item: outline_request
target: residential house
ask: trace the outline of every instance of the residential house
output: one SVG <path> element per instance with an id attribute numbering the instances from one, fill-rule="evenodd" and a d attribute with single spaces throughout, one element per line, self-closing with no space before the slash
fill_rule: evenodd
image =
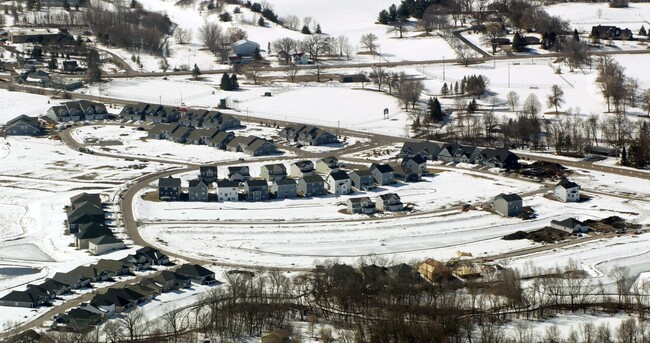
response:
<path id="1" fill-rule="evenodd" d="M 555 229 L 561 230 L 571 234 L 574 233 L 586 233 L 590 231 L 590 227 L 584 223 L 574 218 L 568 218 L 560 221 L 556 220 L 551 220 L 551 227 Z"/>
<path id="2" fill-rule="evenodd" d="M 217 179 L 217 166 L 210 166 L 204 165 L 206 166 L 200 166 L 199 171 L 199 177 L 205 184 L 209 184 L 215 182 Z"/>
<path id="3" fill-rule="evenodd" d="M 67 285 L 49 278 L 48 278 L 39 285 L 36 286 L 46 290 L 49 293 L 57 296 L 69 293 L 72 289 Z M 28 289 L 31 285 L 27 285 Z"/>
<path id="4" fill-rule="evenodd" d="M 238 193 L 239 185 L 239 181 L 233 181 L 225 179 L 216 181 L 217 189 L 217 201 L 239 201 Z"/>
<path id="5" fill-rule="evenodd" d="M 59 314 L 54 317 L 50 328 L 57 330 L 60 327 L 64 327 L 68 330 L 76 332 L 87 332 L 93 327 L 102 323 L 102 315 L 78 308 L 74 308 L 64 314 Z"/>
<path id="6" fill-rule="evenodd" d="M 91 254 L 96 255 L 100 255 L 107 252 L 126 248 L 124 241 L 116 237 L 112 234 L 108 234 L 92 239 L 90 239 L 88 243 L 88 250 Z"/>
<path id="7" fill-rule="evenodd" d="M 217 283 L 214 272 L 198 264 L 182 264 L 179 268 L 175 270 L 176 273 L 184 276 L 188 278 L 193 282 L 203 285 L 213 285 Z"/>
<path id="8" fill-rule="evenodd" d="M 262 166 L 260 170 L 260 176 L 268 182 L 272 182 L 278 180 L 283 180 L 287 178 L 287 171 L 285 165 L 281 163 L 271 164 Z"/>
<path id="9" fill-rule="evenodd" d="M 159 249 L 151 247 L 144 247 L 136 250 L 136 255 L 140 255 L 144 257 L 146 261 L 148 261 L 150 265 L 166 265 L 170 263 L 169 257 L 159 250 Z"/>
<path id="10" fill-rule="evenodd" d="M 351 193 L 351 180 L 347 173 L 343 171 L 339 171 L 335 172 L 331 172 L 327 177 L 325 181 L 326 182 L 325 186 L 328 191 L 333 194 L 338 195 L 348 194 Z"/>
<path id="11" fill-rule="evenodd" d="M 47 88 L 52 86 L 52 82 L 51 78 L 47 72 L 41 70 L 37 70 L 32 72 L 24 72 L 14 79 L 16 83 L 22 85 L 26 85 L 42 87 Z"/>
<path id="12" fill-rule="evenodd" d="M 90 279 L 82 276 L 68 273 L 56 272 L 52 278 L 52 280 L 62 284 L 71 289 L 77 289 L 89 286 L 90 284 Z"/>
<path id="13" fill-rule="evenodd" d="M 290 175 L 295 178 L 300 178 L 304 176 L 313 175 L 315 174 L 315 167 L 312 161 L 305 160 L 295 162 L 290 165 Z"/>
<path id="14" fill-rule="evenodd" d="M 94 102 L 86 100 L 79 100 L 78 102 L 81 108 L 84 113 L 85 120 L 102 120 L 107 118 L 108 113 L 104 104 L 98 102 Z"/>
<path id="15" fill-rule="evenodd" d="M 633 35 L 632 31 L 626 28 L 624 29 L 614 26 L 599 25 L 597 26 L 593 26 L 590 34 L 590 38 L 595 39 L 601 39 L 624 40 L 633 40 Z"/>
<path id="16" fill-rule="evenodd" d="M 269 199 L 269 192 L 268 185 L 266 180 L 250 179 L 243 182 L 244 191 L 245 199 L 248 201 L 264 201 Z"/>
<path id="17" fill-rule="evenodd" d="M 37 136 L 42 134 L 43 132 L 42 128 L 39 122 L 38 117 L 31 117 L 24 115 L 19 116 L 10 120 L 6 123 L 4 131 L 5 131 L 6 135 L 33 136 Z"/>
<path id="18" fill-rule="evenodd" d="M 65 60 L 61 62 L 61 65 L 64 73 L 81 73 L 85 72 L 86 68 L 82 68 L 78 65 L 78 61 L 74 60 Z"/>
<path id="19" fill-rule="evenodd" d="M 133 284 L 126 287 L 125 287 L 128 291 L 137 293 L 143 296 L 143 301 L 145 302 L 150 301 L 160 294 L 157 288 L 153 287 L 151 287 L 143 283 L 136 283 L 138 284 Z"/>
<path id="20" fill-rule="evenodd" d="M 6 295 L 0 298 L 0 306 L 21 307 L 34 308 L 40 306 L 44 304 L 48 301 L 46 296 L 40 295 L 40 292 L 37 290 L 29 289 L 24 291 L 12 291 Z"/>
<path id="21" fill-rule="evenodd" d="M 180 119 L 181 113 L 178 109 L 170 106 L 154 105 L 150 105 L 144 112 L 144 120 L 148 122 L 159 123 L 169 123 L 176 122 Z"/>
<path id="22" fill-rule="evenodd" d="M 297 183 L 297 194 L 306 197 L 320 196 L 325 194 L 324 182 L 323 178 L 319 175 L 311 175 L 309 176 L 305 176 L 299 179 Z"/>
<path id="23" fill-rule="evenodd" d="M 41 285 L 29 284 L 26 287 L 26 291 L 29 291 L 34 296 L 38 298 L 43 298 L 45 302 L 50 302 L 55 299 L 58 294 L 57 291 L 63 291 L 60 289 L 50 289 L 49 287 Z"/>
<path id="24" fill-rule="evenodd" d="M 75 208 L 71 210 L 67 213 L 67 221 L 68 225 L 69 233 L 73 234 L 79 232 L 80 226 L 84 225 L 97 224 L 101 225 L 104 224 L 105 216 L 104 212 L 102 207 L 90 202 L 85 202 L 80 204 Z"/>
<path id="25" fill-rule="evenodd" d="M 515 217 L 521 214 L 523 210 L 522 198 L 516 194 L 505 194 L 501 193 L 494 198 L 493 202 L 493 206 L 494 210 L 500 214 L 505 217 Z"/>
<path id="26" fill-rule="evenodd" d="M 187 142 L 187 138 L 189 137 L 193 130 L 192 128 L 179 125 L 171 134 L 167 135 L 166 134 L 166 139 L 177 143 L 185 143 Z"/>
<path id="27" fill-rule="evenodd" d="M 297 187 L 296 180 L 292 179 L 286 179 L 282 180 L 277 180 L 273 181 L 271 187 L 270 192 L 273 197 L 277 199 L 294 198 L 297 196 Z"/>
<path id="28" fill-rule="evenodd" d="M 177 290 L 183 288 L 188 288 L 191 284 L 191 280 L 187 277 L 179 274 L 172 271 L 164 270 L 152 278 L 152 280 L 160 284 L 163 292 L 168 292 L 173 290 Z"/>
<path id="29" fill-rule="evenodd" d="M 181 179 L 170 176 L 168 177 L 159 179 L 158 185 L 159 199 L 161 201 L 177 201 L 180 199 L 181 189 Z"/>
<path id="30" fill-rule="evenodd" d="M 372 172 L 367 169 L 360 169 L 352 171 L 349 175 L 353 187 L 360 191 L 367 191 L 375 188 L 374 178 Z"/>
<path id="31" fill-rule="evenodd" d="M 189 181 L 188 193 L 189 195 L 189 201 L 196 202 L 200 201 L 204 202 L 208 202 L 208 185 L 201 179 L 194 179 Z"/>
<path id="32" fill-rule="evenodd" d="M 221 149 L 226 149 L 227 146 L 235 137 L 234 133 L 225 131 L 219 131 L 215 136 L 208 140 L 206 144 L 211 147 L 213 147 Z"/>
<path id="33" fill-rule="evenodd" d="M 433 142 L 428 141 L 414 142 L 409 141 L 404 143 L 400 152 L 398 156 L 400 158 L 407 158 L 414 157 L 418 154 L 427 160 L 436 160 L 443 147 L 441 144 Z"/>
<path id="34" fill-rule="evenodd" d="M 330 174 L 332 172 L 336 172 L 340 170 L 341 165 L 336 157 L 330 156 L 331 157 L 326 157 L 317 161 L 316 164 L 316 171 L 321 174 L 326 175 Z"/>
<path id="35" fill-rule="evenodd" d="M 137 103 L 135 104 L 129 104 L 125 105 L 119 115 L 126 120 L 130 120 L 137 121 L 144 120 L 144 114 L 150 104 L 144 103 Z"/>
<path id="36" fill-rule="evenodd" d="M 130 270 L 128 265 L 125 262 L 117 260 L 101 259 L 100 260 L 93 265 L 93 266 L 99 270 L 104 270 L 110 273 L 111 277 L 125 275 L 129 274 Z"/>
<path id="37" fill-rule="evenodd" d="M 416 170 L 422 175 L 424 175 L 428 174 L 427 166 L 426 165 L 426 161 L 422 156 L 418 155 L 416 155 L 416 156 L 408 158 L 408 157 L 403 159 L 401 163 L 402 166 L 407 169 Z"/>
<path id="38" fill-rule="evenodd" d="M 83 279 L 88 279 L 90 283 L 105 281 L 112 277 L 111 272 L 109 271 L 102 270 L 98 268 L 91 266 L 79 266 L 70 271 L 66 273 L 69 275 L 85 278 Z"/>
<path id="39" fill-rule="evenodd" d="M 375 183 L 381 186 L 386 185 L 393 184 L 395 183 L 394 172 L 391 166 L 387 164 L 381 164 L 373 163 L 370 168 L 370 172 L 372 173 Z"/>
<path id="40" fill-rule="evenodd" d="M 203 121 L 209 112 L 209 111 L 201 109 L 188 109 L 182 116 L 179 121 L 180 124 L 185 126 L 197 128 L 202 126 Z"/>
<path id="41" fill-rule="evenodd" d="M 421 180 L 421 174 L 420 169 L 412 169 L 408 167 L 405 167 L 398 163 L 389 163 L 389 165 L 393 170 L 394 178 L 400 180 L 404 182 L 416 182 Z"/>
<path id="42" fill-rule="evenodd" d="M 580 186 L 574 182 L 570 181 L 566 178 L 562 178 L 560 182 L 555 186 L 554 193 L 556 199 L 562 202 L 576 202 L 580 200 Z"/>
<path id="43" fill-rule="evenodd" d="M 253 156 L 260 156 L 274 154 L 278 152 L 277 148 L 274 144 L 269 141 L 259 138 L 251 143 L 245 146 L 242 151 L 247 154 Z"/>
<path id="44" fill-rule="evenodd" d="M 402 264 L 395 265 L 388 268 L 388 276 L 392 277 L 393 279 L 408 283 L 417 282 L 421 280 L 421 276 L 420 275 L 415 268 L 405 263 L 400 263 Z"/>
<path id="45" fill-rule="evenodd" d="M 78 121 L 89 120 L 95 120 L 106 119 L 108 113 L 104 104 L 85 100 L 79 101 L 71 101 L 65 102 L 60 105 L 51 107 L 45 114 L 48 118 L 58 122 Z"/>
<path id="46" fill-rule="evenodd" d="M 107 319 L 115 315 L 114 306 L 112 308 L 110 307 L 100 306 L 96 304 L 88 303 L 81 303 L 77 308 L 91 312 L 101 316 L 102 319 Z"/>
<path id="47" fill-rule="evenodd" d="M 348 198 L 346 202 L 348 212 L 351 214 L 357 213 L 364 214 L 371 214 L 375 212 L 375 203 L 371 201 L 370 197 L 359 197 L 355 198 Z"/>
<path id="48" fill-rule="evenodd" d="M 80 205 L 87 202 L 88 203 L 93 204 L 98 207 L 102 207 L 102 202 L 100 194 L 94 193 L 88 193 L 84 192 L 70 198 L 71 205 L 72 209 L 76 209 Z"/>
<path id="49" fill-rule="evenodd" d="M 201 126 L 205 128 L 215 128 L 221 130 L 227 130 L 235 128 L 241 127 L 241 123 L 240 120 L 231 115 L 226 114 L 216 111 L 210 111 L 203 119 Z"/>
<path id="50" fill-rule="evenodd" d="M 242 182 L 247 180 L 250 179 L 250 175 L 249 168 L 248 166 L 230 166 L 232 167 L 228 167 L 228 179 L 231 181 L 237 181 Z"/>
<path id="51" fill-rule="evenodd" d="M 512 170 L 520 168 L 519 157 L 515 154 L 506 149 L 500 149 L 486 148 L 481 151 L 476 157 L 474 163 L 492 168 L 498 168 Z"/>
<path id="52" fill-rule="evenodd" d="M 401 211 L 405 208 L 398 194 L 394 193 L 386 193 L 388 194 L 383 194 L 376 197 L 375 199 L 377 210 L 384 211 L 384 212 L 389 211 Z"/>
<path id="53" fill-rule="evenodd" d="M 207 145 L 207 140 L 204 139 L 205 136 L 210 137 L 211 134 L 216 134 L 216 129 L 192 129 L 191 133 L 186 137 L 185 143 L 189 144 L 198 145 Z M 192 128 L 189 126 L 181 125 L 185 127 Z"/>
<path id="54" fill-rule="evenodd" d="M 418 272 L 426 279 L 431 282 L 435 282 L 446 278 L 451 275 L 451 269 L 441 262 L 430 258 L 423 262 L 418 265 Z"/>
<path id="55" fill-rule="evenodd" d="M 121 313 L 129 308 L 133 305 L 130 300 L 120 297 L 119 297 L 114 294 L 96 294 L 90 301 L 89 305 L 90 305 L 106 313 L 107 316 L 112 316 L 117 313 Z M 96 313 L 97 312 L 86 308 L 86 309 Z"/>
<path id="56" fill-rule="evenodd" d="M 289 142 L 297 142 L 303 145 L 317 146 L 322 145 L 337 143 L 339 142 L 336 136 L 325 130 L 314 126 L 301 124 L 295 124 L 286 127 L 280 131 L 280 137 Z"/>
<path id="57" fill-rule="evenodd" d="M 112 231 L 106 226 L 98 226 L 91 229 L 82 230 L 74 234 L 75 238 L 75 246 L 79 249 L 88 249 L 90 241 L 94 239 L 99 238 L 106 235 L 113 235 Z"/>

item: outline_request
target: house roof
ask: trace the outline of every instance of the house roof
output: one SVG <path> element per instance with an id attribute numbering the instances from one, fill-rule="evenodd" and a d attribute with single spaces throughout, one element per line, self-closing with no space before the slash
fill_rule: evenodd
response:
<path id="1" fill-rule="evenodd" d="M 200 166 L 199 170 L 202 175 L 204 173 L 211 170 L 215 172 L 217 171 L 217 166 L 203 165 L 205 166 Z"/>
<path id="2" fill-rule="evenodd" d="M 246 147 L 246 150 L 249 150 L 254 151 L 260 148 L 265 145 L 270 145 L 274 147 L 275 146 L 271 143 L 265 140 L 261 139 L 256 139 L 258 140 L 255 140 Z"/>
<path id="3" fill-rule="evenodd" d="M 385 193 L 387 194 L 382 194 L 378 196 L 382 201 L 386 201 L 391 200 L 391 199 L 400 201 L 401 199 L 397 193 Z"/>
<path id="4" fill-rule="evenodd" d="M 188 127 L 184 126 L 180 126 L 169 135 L 174 138 L 178 138 L 186 136 L 187 136 L 195 129 Z"/>
<path id="5" fill-rule="evenodd" d="M 67 285 L 58 281 L 48 278 L 38 286 L 43 288 L 47 290 L 49 292 L 54 292 L 60 290 L 64 287 L 67 287 Z M 26 286 L 30 288 L 30 285 Z"/>
<path id="6" fill-rule="evenodd" d="M 249 187 L 268 187 L 268 184 L 266 180 L 252 179 L 248 179 L 243 183 Z"/>
<path id="7" fill-rule="evenodd" d="M 551 223 L 553 225 L 557 225 L 568 228 L 574 228 L 576 225 L 585 226 L 585 223 L 578 220 L 572 217 L 559 221 L 557 220 L 552 220 Z"/>
<path id="8" fill-rule="evenodd" d="M 324 183 L 324 182 L 323 178 L 319 175 L 306 175 L 308 176 L 304 176 L 300 179 L 304 180 L 305 183 Z"/>
<path id="9" fill-rule="evenodd" d="M 222 188 L 220 187 L 227 188 L 231 188 L 235 187 L 235 188 L 239 186 L 239 182 L 237 181 L 232 181 L 226 179 L 222 179 L 222 180 L 216 180 L 217 188 Z"/>
<path id="10" fill-rule="evenodd" d="M 75 232 L 75 237 L 80 240 L 85 239 L 89 240 L 101 237 L 105 235 L 112 235 L 112 231 L 107 227 L 103 226 L 105 227 L 97 227 L 93 229 L 90 229 L 76 233 Z"/>
<path id="11" fill-rule="evenodd" d="M 574 182 L 567 180 L 569 179 L 563 178 L 562 178 L 558 184 L 557 183 L 556 187 L 561 187 L 565 189 L 578 188 L 579 188 L 579 185 Z"/>
<path id="12" fill-rule="evenodd" d="M 10 120 L 6 123 L 6 127 L 8 127 L 15 123 L 22 123 L 39 128 L 40 126 L 39 122 L 38 121 L 38 117 L 32 117 L 25 115 L 19 115 L 19 116 Z"/>
<path id="13" fill-rule="evenodd" d="M 94 244 L 95 245 L 106 245 L 110 244 L 123 243 L 123 240 L 120 239 L 116 237 L 111 233 L 112 234 L 103 235 L 99 237 L 90 240 L 90 242 Z"/>
<path id="14" fill-rule="evenodd" d="M 183 264 L 175 271 L 180 274 L 192 277 L 199 277 L 214 276 L 215 273 L 208 269 L 198 264 Z"/>
<path id="15" fill-rule="evenodd" d="M 266 169 L 267 171 L 271 171 L 275 173 L 286 173 L 286 168 L 284 164 L 278 163 L 276 164 L 270 164 L 262 166 L 262 168 Z"/>
<path id="16" fill-rule="evenodd" d="M 189 183 L 189 188 L 193 188 L 197 187 L 201 184 L 207 186 L 203 181 L 202 179 L 191 179 L 193 180 L 189 180 L 188 185 Z"/>
<path id="17" fill-rule="evenodd" d="M 79 282 L 83 280 L 87 280 L 88 278 L 82 276 L 69 273 L 64 273 L 58 272 L 53 275 L 52 279 L 67 286 L 70 286 Z"/>
<path id="18" fill-rule="evenodd" d="M 281 180 L 277 180 L 273 181 L 274 184 L 281 185 L 296 185 L 296 180 L 292 179 L 285 179 Z"/>
<path id="19" fill-rule="evenodd" d="M 11 291 L 11 292 L 4 296 L 5 297 L 0 298 L 0 300 L 6 301 L 21 302 L 27 302 L 32 303 L 36 302 L 36 299 L 32 293 L 25 291 Z"/>
<path id="20" fill-rule="evenodd" d="M 159 179 L 158 187 L 181 187 L 181 179 L 179 178 L 175 178 L 171 176 L 168 177 Z"/>
<path id="21" fill-rule="evenodd" d="M 80 204 L 84 202 L 87 202 L 100 205 L 102 203 L 100 195 L 95 193 L 90 194 L 85 192 L 84 192 L 70 198 L 70 202 L 74 205 L 75 204 Z"/>
<path id="22" fill-rule="evenodd" d="M 121 261 L 115 260 L 105 259 L 101 259 L 96 263 L 95 262 L 94 267 L 100 270 L 104 270 L 114 272 L 119 272 L 123 270 L 127 267 L 125 263 Z"/>
<path id="23" fill-rule="evenodd" d="M 164 270 L 153 278 L 154 280 L 158 280 L 166 282 L 168 281 L 177 280 L 185 280 L 189 279 L 185 276 L 172 271 L 166 270 Z"/>
<path id="24" fill-rule="evenodd" d="M 333 156 L 328 156 L 330 157 L 321 158 L 323 159 L 319 160 L 326 164 L 330 165 L 333 164 L 338 163 L 338 159 L 337 158 Z"/>
<path id="25" fill-rule="evenodd" d="M 136 254 L 138 254 L 142 255 L 151 260 L 158 260 L 167 257 L 164 253 L 162 253 L 159 249 L 147 246 L 136 250 Z"/>
<path id="26" fill-rule="evenodd" d="M 101 315 L 96 313 L 91 312 L 87 310 L 79 308 L 74 308 L 69 311 L 68 310 L 67 316 L 74 319 L 81 320 L 92 320 L 97 319 L 102 316 Z"/>
<path id="27" fill-rule="evenodd" d="M 334 180 L 343 180 L 350 179 L 347 173 L 343 171 L 338 171 L 334 172 L 332 172 L 328 175 Z"/>
<path id="28" fill-rule="evenodd" d="M 381 164 L 373 163 L 370 168 L 370 170 L 376 169 L 381 173 L 383 174 L 392 172 L 394 171 L 392 167 L 390 165 L 386 164 Z"/>
<path id="29" fill-rule="evenodd" d="M 348 198 L 348 202 L 349 201 L 352 203 L 358 203 L 367 202 L 371 202 L 371 199 L 368 197 L 358 197 L 354 198 Z"/>
<path id="30" fill-rule="evenodd" d="M 302 161 L 297 161 L 291 164 L 299 168 L 301 170 L 309 169 L 313 169 L 314 167 L 314 165 L 312 161 L 306 160 L 300 160 Z"/>
<path id="31" fill-rule="evenodd" d="M 102 271 L 95 268 L 91 266 L 79 266 L 74 269 L 68 272 L 67 273 L 67 274 L 84 277 L 84 278 L 91 279 L 98 277 L 100 275 Z"/>
<path id="32" fill-rule="evenodd" d="M 249 175 L 249 170 L 248 166 L 230 166 L 232 167 L 228 167 L 229 174 L 239 173 L 245 175 Z"/>
<path id="33" fill-rule="evenodd" d="M 355 170 L 350 173 L 350 177 L 353 174 L 355 174 L 361 177 L 371 177 L 373 176 L 370 170 L 368 169 L 358 169 L 360 170 Z"/>
<path id="34" fill-rule="evenodd" d="M 410 160 L 414 161 L 418 165 L 426 163 L 426 159 L 420 155 L 415 155 L 414 157 L 408 158 L 408 157 L 403 159 L 402 162 L 402 164 L 404 164 L 408 162 Z"/>
<path id="35" fill-rule="evenodd" d="M 508 202 L 518 201 L 522 201 L 522 198 L 518 195 L 513 193 L 507 194 L 501 193 L 495 197 L 495 201 L 497 199 L 503 199 Z"/>

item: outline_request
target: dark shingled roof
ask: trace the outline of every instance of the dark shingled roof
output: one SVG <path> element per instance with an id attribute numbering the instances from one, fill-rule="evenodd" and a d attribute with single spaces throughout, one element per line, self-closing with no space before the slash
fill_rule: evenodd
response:
<path id="1" fill-rule="evenodd" d="M 344 180 L 349 179 L 349 177 L 347 173 L 343 171 L 336 171 L 338 172 L 333 172 L 329 174 L 334 180 Z"/>
<path id="2" fill-rule="evenodd" d="M 495 199 L 501 198 L 508 202 L 515 201 L 522 201 L 522 199 L 519 195 L 511 193 L 512 194 L 506 194 L 502 193 L 498 195 L 497 195 Z"/>
<path id="3" fill-rule="evenodd" d="M 159 179 L 158 187 L 180 187 L 181 185 L 181 179 L 179 178 L 175 178 L 170 176 L 168 177 Z"/>

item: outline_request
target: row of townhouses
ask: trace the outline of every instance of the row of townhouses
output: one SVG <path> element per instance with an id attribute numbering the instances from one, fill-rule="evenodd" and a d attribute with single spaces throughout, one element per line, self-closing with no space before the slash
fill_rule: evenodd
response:
<path id="1" fill-rule="evenodd" d="M 67 216 L 67 226 L 69 234 L 73 235 L 75 239 L 74 243 L 76 248 L 81 249 L 87 249 L 92 255 L 99 255 L 111 251 L 125 248 L 124 242 L 120 239 L 116 237 L 111 229 L 106 223 L 106 217 L 100 195 L 95 194 L 82 193 L 71 198 L 71 204 L 68 209 Z"/>
<path id="2" fill-rule="evenodd" d="M 398 156 L 401 158 L 419 156 L 428 161 L 439 160 L 444 162 L 461 163 L 468 163 L 505 169 L 517 169 L 521 166 L 518 161 L 520 157 L 506 149 L 484 148 L 473 146 L 461 145 L 454 143 L 442 143 L 427 141 L 419 142 L 405 142 Z"/>

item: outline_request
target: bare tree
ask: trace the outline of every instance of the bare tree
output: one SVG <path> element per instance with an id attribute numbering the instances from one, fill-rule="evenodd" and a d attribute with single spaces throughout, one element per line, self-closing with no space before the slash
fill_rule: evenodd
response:
<path id="1" fill-rule="evenodd" d="M 263 64 L 258 61 L 254 61 L 244 66 L 242 72 L 253 79 L 255 86 L 256 84 L 257 86 L 259 77 L 261 77 L 264 71 L 263 68 Z"/>
<path id="2" fill-rule="evenodd" d="M 298 26 L 300 25 L 300 20 L 297 16 L 293 15 L 289 15 L 282 19 L 283 26 L 289 29 L 294 31 L 298 30 Z"/>
<path id="3" fill-rule="evenodd" d="M 228 44 L 230 45 L 240 40 L 248 39 L 248 35 L 246 31 L 238 27 L 229 27 L 226 32 L 224 39 L 227 40 Z"/>
<path id="4" fill-rule="evenodd" d="M 372 33 L 368 33 L 361 36 L 360 42 L 370 53 L 374 55 L 376 51 L 379 46 L 377 42 L 377 38 L 378 39 L 376 35 Z"/>
<path id="5" fill-rule="evenodd" d="M 424 30 L 426 35 L 429 35 L 432 30 L 437 29 L 441 29 L 446 27 L 449 25 L 448 20 L 448 11 L 447 7 L 437 4 L 430 4 L 425 10 L 423 14 L 421 19 L 418 20 L 418 27 L 423 30 Z"/>
<path id="6" fill-rule="evenodd" d="M 174 39 L 175 37 L 177 43 L 180 44 L 186 44 L 190 42 L 192 38 L 192 33 L 193 33 L 192 29 L 188 28 L 186 29 L 181 27 L 177 27 L 174 32 Z"/>
<path id="7" fill-rule="evenodd" d="M 467 45 L 459 41 L 456 45 L 454 50 L 456 51 L 456 57 L 462 61 L 463 65 L 467 67 L 470 63 L 476 56 L 476 54 L 474 50 Z"/>
<path id="8" fill-rule="evenodd" d="M 290 60 L 293 53 L 295 53 L 299 45 L 298 41 L 288 37 L 284 37 L 273 42 L 273 48 L 277 54 L 284 53 L 285 63 L 288 64 Z"/>
<path id="9" fill-rule="evenodd" d="M 317 80 L 315 81 L 320 82 L 321 76 L 323 73 L 325 69 L 324 65 L 321 63 L 316 63 L 313 71 L 312 74 L 316 76 Z"/>
<path id="10" fill-rule="evenodd" d="M 146 332 L 146 325 L 144 313 L 141 309 L 136 309 L 131 311 L 127 316 L 118 319 L 119 323 L 128 333 L 129 338 L 132 342 L 137 339 Z"/>
<path id="11" fill-rule="evenodd" d="M 650 89 L 644 91 L 641 96 L 641 106 L 648 116 L 650 116 Z"/>
<path id="12" fill-rule="evenodd" d="M 589 47 L 585 43 L 571 39 L 568 39 L 566 43 L 562 46 L 562 50 L 565 57 L 568 65 L 571 71 L 585 64 L 589 63 L 591 59 L 589 53 Z"/>
<path id="13" fill-rule="evenodd" d="M 398 16 L 395 20 L 390 22 L 390 25 L 387 30 L 388 33 L 395 32 L 393 33 L 399 34 L 399 38 L 403 38 L 403 33 L 408 30 L 406 24 L 408 23 L 407 18 L 400 16 Z"/>
<path id="14" fill-rule="evenodd" d="M 514 112 L 516 107 L 519 103 L 519 97 L 518 93 L 514 92 L 515 91 L 510 91 L 507 95 L 507 102 L 510 106 L 512 111 Z"/>
<path id="15" fill-rule="evenodd" d="M 298 74 L 300 69 L 299 68 L 298 66 L 294 64 L 290 64 L 288 67 L 287 74 L 289 77 L 292 83 L 294 83 L 297 75 Z"/>
<path id="16" fill-rule="evenodd" d="M 626 78 L 625 83 L 626 93 L 629 99 L 631 107 L 635 107 L 636 106 L 636 102 L 638 95 L 640 85 L 639 84 L 639 80 L 635 78 Z"/>
<path id="17" fill-rule="evenodd" d="M 349 59 L 352 52 L 352 46 L 349 41 L 348 37 L 341 35 L 337 37 L 337 44 L 339 51 L 339 56 L 344 57 L 346 57 L 346 59 Z"/>
<path id="18" fill-rule="evenodd" d="M 122 341 L 123 337 L 123 328 L 118 321 L 114 320 L 109 320 L 102 326 L 102 330 L 108 341 L 112 343 L 116 343 Z"/>
<path id="19" fill-rule="evenodd" d="M 547 106 L 550 108 L 554 107 L 555 109 L 555 113 L 558 114 L 558 107 L 562 105 L 565 102 L 564 97 L 564 91 L 557 85 L 553 85 L 551 89 L 551 93 L 547 96 Z"/>
<path id="20" fill-rule="evenodd" d="M 165 328 L 167 332 L 172 335 L 174 343 L 178 343 L 178 338 L 180 334 L 189 328 L 189 321 L 187 316 L 182 309 L 173 307 L 171 308 L 165 309 L 164 314 L 160 318 L 161 322 Z"/>
<path id="21" fill-rule="evenodd" d="M 210 23 L 206 21 L 199 29 L 199 38 L 204 46 L 212 52 L 216 54 L 219 50 L 220 42 L 222 41 L 223 35 L 221 28 L 217 23 Z"/>
<path id="22" fill-rule="evenodd" d="M 318 62 L 318 59 L 322 52 L 327 50 L 327 46 L 328 46 L 330 42 L 330 38 L 324 35 L 315 34 L 308 37 L 302 41 L 301 46 L 303 50 L 309 53 L 311 59 L 316 63 Z"/>
<path id="23" fill-rule="evenodd" d="M 532 117 L 536 116 L 540 111 L 541 109 L 541 104 L 535 94 L 530 94 L 526 99 L 524 102 L 523 107 L 523 113 Z"/>
<path id="24" fill-rule="evenodd" d="M 377 84 L 379 90 L 381 91 L 382 85 L 386 82 L 388 75 L 387 71 L 382 67 L 374 67 L 371 72 L 370 72 L 368 77 L 373 83 Z"/>
<path id="25" fill-rule="evenodd" d="M 633 129 L 633 125 L 624 113 L 617 113 L 612 117 L 607 118 L 601 125 L 601 130 L 604 138 L 613 146 L 618 149 L 621 149 L 630 140 Z"/>
<path id="26" fill-rule="evenodd" d="M 482 40 L 484 43 L 492 46 L 492 51 L 493 55 L 496 54 L 496 49 L 498 45 L 498 40 L 504 36 L 504 32 L 502 28 L 499 24 L 494 23 L 486 25 L 485 33 L 482 37 Z"/>

